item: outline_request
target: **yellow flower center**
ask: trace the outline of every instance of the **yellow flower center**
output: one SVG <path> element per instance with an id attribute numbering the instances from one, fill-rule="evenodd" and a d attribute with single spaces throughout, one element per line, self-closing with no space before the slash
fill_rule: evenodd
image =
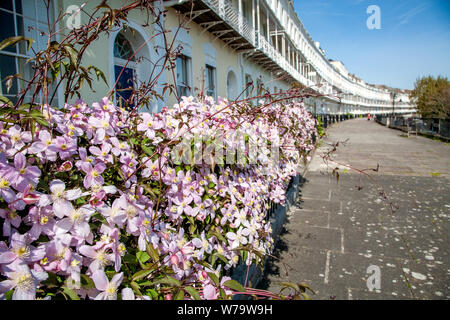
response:
<path id="1" fill-rule="evenodd" d="M 81 262 L 79 260 L 73 259 L 71 263 L 71 266 L 74 267 L 78 266 Z"/>
<path id="2" fill-rule="evenodd" d="M 48 224 L 47 223 L 49 220 L 47 216 L 43 216 L 42 218 L 41 216 L 40 223 L 42 225 Z"/>
<path id="3" fill-rule="evenodd" d="M 10 186 L 10 182 L 7 180 L 3 178 L 1 178 L 0 183 L 0 188 L 8 188 Z"/>
<path id="4" fill-rule="evenodd" d="M 28 291 L 33 288 L 34 282 L 31 274 L 29 273 L 27 274 L 23 274 L 19 277 L 16 280 L 16 288 L 24 291 Z"/>
<path id="5" fill-rule="evenodd" d="M 30 251 L 28 247 L 24 246 L 25 247 L 21 247 L 16 251 L 16 255 L 20 258 L 25 257 L 28 255 L 29 255 Z"/>

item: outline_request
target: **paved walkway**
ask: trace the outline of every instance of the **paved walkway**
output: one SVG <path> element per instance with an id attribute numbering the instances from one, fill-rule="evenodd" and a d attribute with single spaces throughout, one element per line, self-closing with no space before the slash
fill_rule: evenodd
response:
<path id="1" fill-rule="evenodd" d="M 448 238 L 450 227 L 450 146 L 442 142 L 420 137 L 403 137 L 400 131 L 389 129 L 367 119 L 357 119 L 334 124 L 327 132 L 328 136 L 317 150 L 304 177 L 300 192 L 300 201 L 291 211 L 277 246 L 275 254 L 280 260 L 270 260 L 261 287 L 278 292 L 283 281 L 303 282 L 309 284 L 316 292 L 311 299 L 450 299 L 450 263 Z M 347 144 L 339 147 L 334 157 L 335 161 L 361 169 L 380 167 L 378 172 L 370 172 L 373 177 L 391 199 L 387 201 L 380 196 L 380 187 L 364 176 L 361 180 L 358 173 L 341 166 L 339 183 L 330 174 L 320 155 L 330 148 L 327 143 L 347 140 Z M 390 211 L 389 201 L 399 208 L 394 212 Z M 379 287 L 374 279 L 378 269 L 380 277 Z M 329 162 L 330 167 L 336 167 L 335 163 Z M 367 286 L 372 283 L 372 292 Z"/>

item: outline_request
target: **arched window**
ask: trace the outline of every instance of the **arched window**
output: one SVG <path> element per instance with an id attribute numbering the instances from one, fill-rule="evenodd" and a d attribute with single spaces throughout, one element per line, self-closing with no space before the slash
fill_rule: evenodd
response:
<path id="1" fill-rule="evenodd" d="M 114 70 L 116 85 L 116 98 L 118 105 L 123 106 L 127 100 L 131 109 L 135 105 L 129 100 L 133 92 L 136 75 L 136 59 L 134 55 L 133 47 L 130 42 L 124 34 L 121 31 L 116 37 L 114 43 Z"/>
<path id="2" fill-rule="evenodd" d="M 229 70 L 227 76 L 227 95 L 228 99 L 235 99 L 237 95 L 237 78 L 235 74 L 232 70 Z"/>
<path id="3" fill-rule="evenodd" d="M 246 74 L 245 77 L 245 94 L 246 98 L 252 97 L 251 96 L 254 90 L 254 86 L 252 78 L 249 74 Z"/>

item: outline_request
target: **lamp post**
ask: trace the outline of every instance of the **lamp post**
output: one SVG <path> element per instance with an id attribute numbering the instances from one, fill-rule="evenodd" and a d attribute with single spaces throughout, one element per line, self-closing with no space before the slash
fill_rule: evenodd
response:
<path id="1" fill-rule="evenodd" d="M 395 100 L 397 96 L 397 93 L 395 92 L 391 92 L 392 101 L 393 107 L 393 111 L 392 113 L 394 117 L 395 115 Z"/>

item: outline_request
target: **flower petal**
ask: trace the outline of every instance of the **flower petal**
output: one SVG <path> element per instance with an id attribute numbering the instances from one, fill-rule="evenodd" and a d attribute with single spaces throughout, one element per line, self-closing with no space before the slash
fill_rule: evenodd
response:
<path id="1" fill-rule="evenodd" d="M 101 291 L 105 291 L 107 288 L 109 282 L 107 277 L 104 271 L 102 270 L 98 270 L 93 273 L 92 278 L 97 289 Z"/>

